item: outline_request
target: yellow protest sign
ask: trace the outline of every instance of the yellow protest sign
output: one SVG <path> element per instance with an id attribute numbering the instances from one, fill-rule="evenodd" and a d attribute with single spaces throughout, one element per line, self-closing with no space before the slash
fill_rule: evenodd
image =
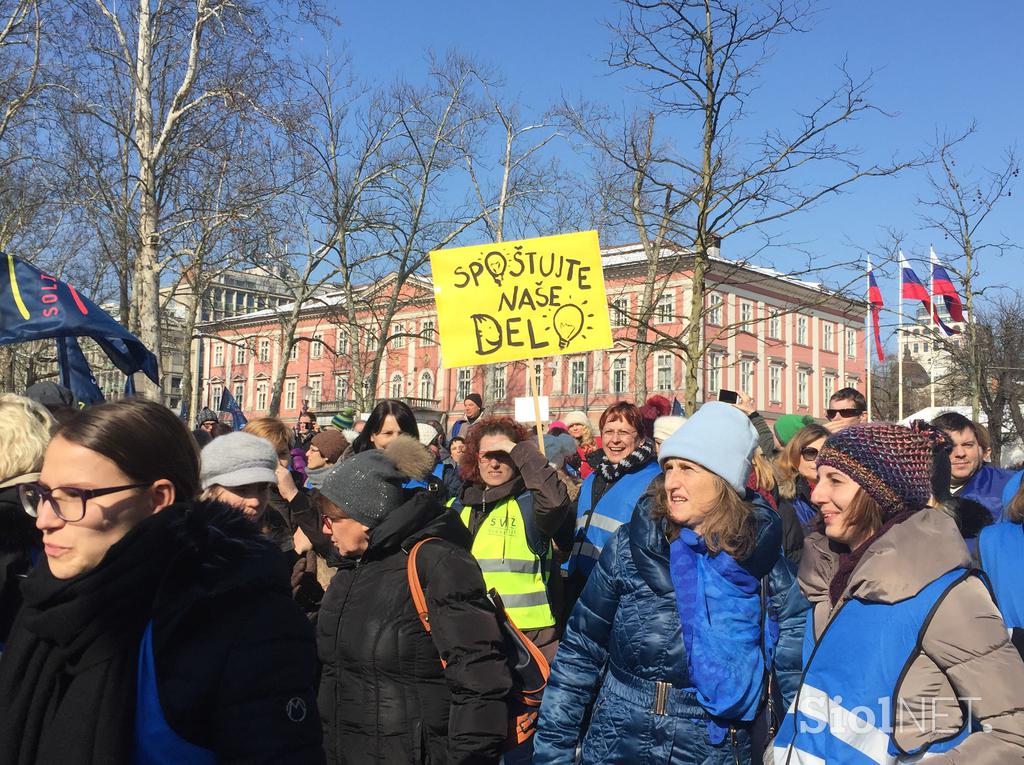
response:
<path id="1" fill-rule="evenodd" d="M 442 363 L 447 368 L 526 359 L 607 348 L 613 344 L 597 232 L 591 231 L 554 236 L 432 251 L 430 257 L 438 316 Z"/>

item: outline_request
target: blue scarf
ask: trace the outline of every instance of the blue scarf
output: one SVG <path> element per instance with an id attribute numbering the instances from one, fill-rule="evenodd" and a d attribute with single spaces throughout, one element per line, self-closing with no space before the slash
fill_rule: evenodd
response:
<path id="1" fill-rule="evenodd" d="M 704 539 L 685 527 L 670 547 L 670 575 L 673 583 L 686 651 L 688 672 L 701 705 L 709 713 L 708 731 L 712 743 L 719 744 L 724 740 L 730 723 L 754 720 L 762 695 L 766 662 L 762 649 L 762 625 L 759 580 L 744 569 L 727 553 L 709 554 Z M 774 650 L 774 640 L 770 638 L 765 642 L 770 650 Z"/>

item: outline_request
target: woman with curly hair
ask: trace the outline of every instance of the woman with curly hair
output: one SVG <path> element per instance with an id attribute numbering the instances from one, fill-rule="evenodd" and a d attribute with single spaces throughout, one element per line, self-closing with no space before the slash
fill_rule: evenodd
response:
<path id="1" fill-rule="evenodd" d="M 564 484 L 538 448 L 536 441 L 522 425 L 508 417 L 491 417 L 477 421 L 468 434 L 460 468 L 464 483 L 458 497 L 450 501 L 473 536 L 472 552 L 482 569 L 487 587 L 498 591 L 512 620 L 551 659 L 557 646 L 555 610 L 549 590 L 553 552 L 552 537 L 565 519 L 570 503 Z"/>

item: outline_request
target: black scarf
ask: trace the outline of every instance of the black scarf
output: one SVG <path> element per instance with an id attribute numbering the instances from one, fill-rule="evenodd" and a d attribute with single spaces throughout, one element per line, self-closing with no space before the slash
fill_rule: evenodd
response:
<path id="1" fill-rule="evenodd" d="M 646 464 L 656 456 L 656 450 L 653 440 L 645 438 L 637 448 L 617 463 L 613 465 L 605 455 L 597 468 L 605 480 L 609 482 L 614 482 L 623 475 L 632 472 Z"/>
<path id="2" fill-rule="evenodd" d="M 114 545 L 95 569 L 68 580 L 56 579 L 43 561 L 23 583 L 24 604 L 0 664 L 0 762 L 10 765 L 58 762 L 69 765 L 129 762 L 132 750 L 138 652 L 142 633 L 151 616 L 153 600 L 163 577 L 180 546 L 173 525 L 179 522 L 186 508 L 174 506 L 146 519 Z"/>

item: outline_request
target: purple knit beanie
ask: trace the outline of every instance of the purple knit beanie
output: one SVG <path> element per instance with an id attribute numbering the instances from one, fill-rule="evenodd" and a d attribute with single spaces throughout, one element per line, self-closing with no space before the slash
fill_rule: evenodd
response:
<path id="1" fill-rule="evenodd" d="M 883 522 L 900 512 L 920 510 L 926 506 L 932 493 L 930 479 L 933 461 L 933 441 L 930 436 L 893 423 L 865 423 L 851 426 L 831 435 L 820 450 L 816 465 L 833 467 L 847 475 L 863 488 L 881 508 Z"/>

